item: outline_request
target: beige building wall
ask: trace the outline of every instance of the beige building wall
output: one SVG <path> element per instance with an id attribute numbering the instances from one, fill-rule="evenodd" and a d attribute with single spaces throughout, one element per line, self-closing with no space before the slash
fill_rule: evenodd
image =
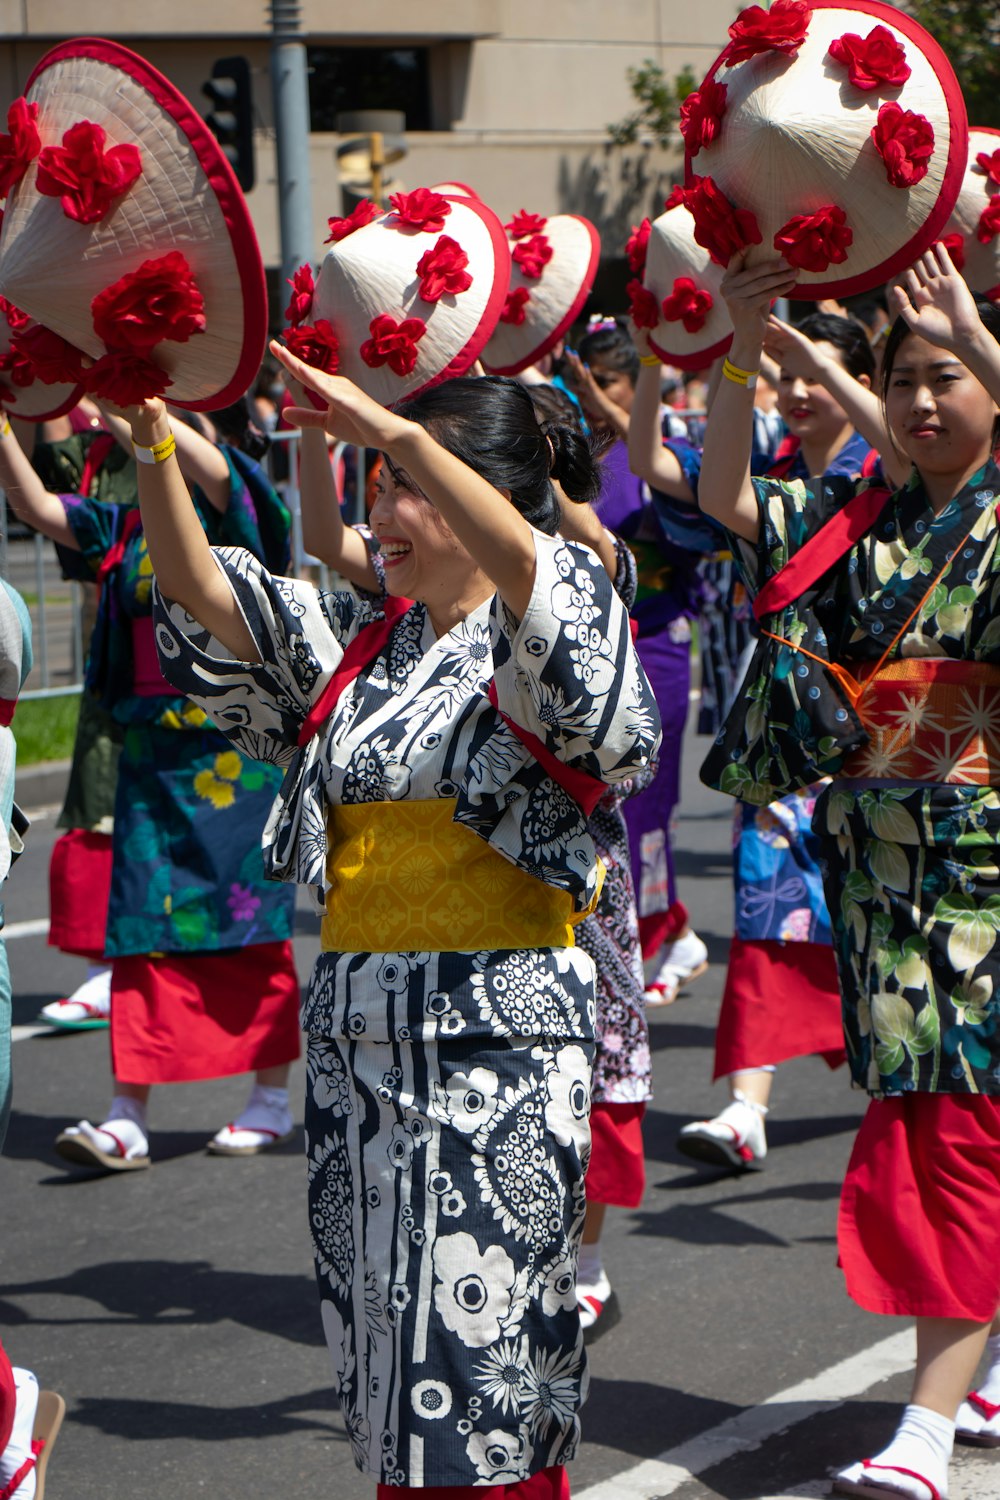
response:
<path id="1" fill-rule="evenodd" d="M 547 213 L 577 211 L 595 220 L 608 256 L 619 255 L 629 224 L 646 213 L 655 213 L 680 166 L 679 153 L 650 146 L 622 150 L 608 144 L 606 126 L 634 109 L 626 71 L 651 57 L 671 78 L 687 65 L 699 79 L 722 48 L 737 0 L 419 0 L 365 0 L 353 6 L 331 0 L 301 0 L 303 39 L 310 45 L 418 45 L 430 48 L 433 130 L 408 133 L 408 156 L 391 171 L 406 188 L 454 178 L 470 183 L 504 219 L 521 207 Z M 248 198 L 268 266 L 278 265 L 279 253 L 269 63 L 269 21 L 264 0 L 172 0 L 154 7 L 145 0 L 0 0 L 0 110 L 21 92 L 33 66 L 54 42 L 78 34 L 83 13 L 88 34 L 113 38 L 141 53 L 170 78 L 204 114 L 208 107 L 200 91 L 217 56 L 246 54 L 254 71 L 257 136 L 257 185 Z M 340 211 L 334 135 L 313 134 L 309 145 L 317 257 L 329 215 Z"/>

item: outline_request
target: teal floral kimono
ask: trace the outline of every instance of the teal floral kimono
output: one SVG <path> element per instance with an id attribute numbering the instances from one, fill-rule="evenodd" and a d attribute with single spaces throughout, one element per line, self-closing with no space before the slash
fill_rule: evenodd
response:
<path id="1" fill-rule="evenodd" d="M 894 781 L 871 755 L 864 776 L 842 774 L 846 756 L 866 745 L 869 737 L 845 690 L 825 662 L 841 664 L 853 672 L 878 662 L 895 639 L 889 659 L 933 658 L 1000 665 L 1000 556 L 997 545 L 1000 472 L 992 461 L 935 517 L 917 473 L 888 502 L 874 526 L 830 572 L 779 617 L 765 617 L 764 629 L 806 648 L 810 656 L 763 636 L 747 677 L 742 701 L 730 715 L 702 771 L 705 781 L 746 801 L 764 802 L 828 773 L 836 778 L 817 803 L 813 827 L 821 842 L 824 880 L 843 992 L 845 1032 L 854 1081 L 875 1096 L 915 1091 L 1000 1095 L 1000 797 L 997 786 L 933 779 Z M 807 481 L 754 480 L 763 525 L 757 546 L 733 537 L 733 551 L 754 594 L 814 532 L 864 486 L 843 478 Z M 988 690 L 968 711 L 970 725 L 990 739 L 1000 732 L 1000 694 Z"/>

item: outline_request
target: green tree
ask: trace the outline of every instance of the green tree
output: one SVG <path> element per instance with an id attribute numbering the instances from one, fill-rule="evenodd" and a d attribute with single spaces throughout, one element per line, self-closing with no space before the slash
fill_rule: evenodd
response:
<path id="1" fill-rule="evenodd" d="M 907 0 L 905 7 L 936 39 L 950 60 L 965 96 L 971 126 L 1000 128 L 1000 7 L 995 0 Z"/>
<path id="2" fill-rule="evenodd" d="M 640 67 L 627 69 L 627 80 L 638 107 L 622 120 L 607 127 L 612 143 L 621 146 L 634 144 L 644 136 L 651 136 L 660 147 L 670 146 L 680 104 L 696 87 L 695 75 L 687 66 L 670 82 L 658 64 L 647 58 Z"/>

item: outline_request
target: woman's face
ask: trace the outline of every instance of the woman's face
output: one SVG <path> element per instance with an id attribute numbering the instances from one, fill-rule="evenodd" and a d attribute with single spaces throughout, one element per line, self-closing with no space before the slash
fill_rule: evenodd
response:
<path id="1" fill-rule="evenodd" d="M 627 413 L 631 411 L 635 393 L 635 389 L 627 373 L 604 365 L 599 359 L 591 362 L 589 366 L 590 373 L 595 382 L 608 399 Z"/>
<path id="2" fill-rule="evenodd" d="M 778 385 L 777 408 L 789 431 L 803 442 L 818 445 L 835 442 L 850 420 L 843 408 L 802 366 L 797 352 L 793 349 L 783 358 Z M 816 349 L 845 367 L 841 351 L 828 341 L 816 341 Z M 871 383 L 865 375 L 860 382 L 866 386 Z"/>
<path id="3" fill-rule="evenodd" d="M 393 596 L 421 600 L 432 606 L 458 600 L 477 570 L 472 558 L 446 525 L 433 505 L 406 473 L 383 456 L 380 472 L 375 484 L 375 498 L 368 518 L 384 563 L 387 592 Z"/>
<path id="4" fill-rule="evenodd" d="M 886 393 L 886 415 L 895 444 L 922 472 L 961 479 L 984 463 L 993 449 L 992 430 L 999 409 L 988 392 L 955 356 L 917 335 L 909 333 L 897 349 Z"/>

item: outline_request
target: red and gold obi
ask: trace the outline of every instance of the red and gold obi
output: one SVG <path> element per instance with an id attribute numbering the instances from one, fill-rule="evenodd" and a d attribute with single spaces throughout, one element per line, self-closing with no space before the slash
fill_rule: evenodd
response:
<path id="1" fill-rule="evenodd" d="M 845 759 L 841 776 L 921 782 L 1000 786 L 1000 666 L 942 658 L 907 658 L 884 664 L 852 664 L 858 695 L 851 694 L 855 708 L 871 740 Z"/>

